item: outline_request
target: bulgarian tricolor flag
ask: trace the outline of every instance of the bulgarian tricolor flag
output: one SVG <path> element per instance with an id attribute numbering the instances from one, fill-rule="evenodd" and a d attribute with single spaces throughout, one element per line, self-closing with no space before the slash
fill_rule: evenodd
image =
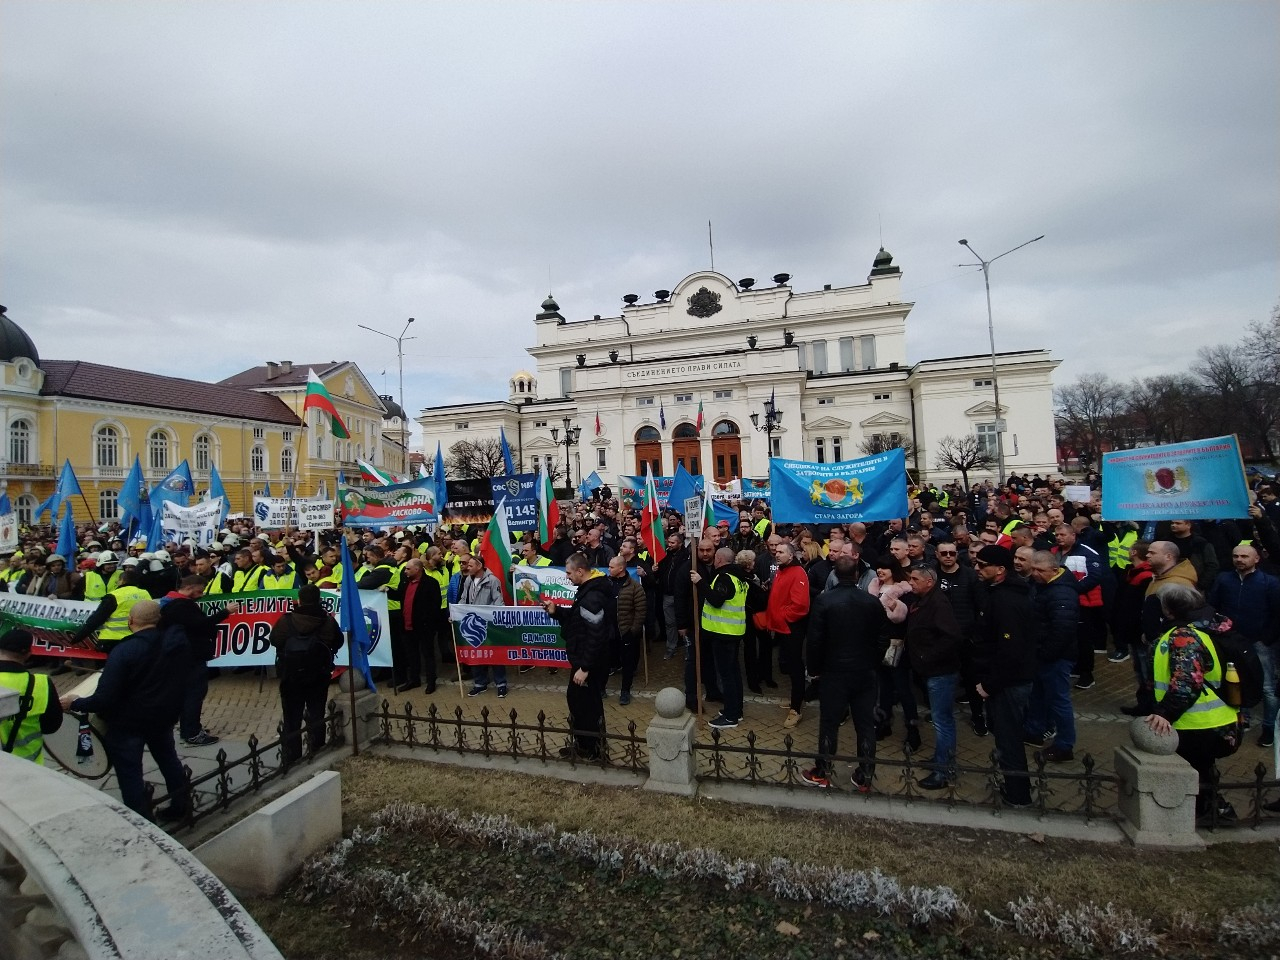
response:
<path id="1" fill-rule="evenodd" d="M 330 421 L 330 428 L 333 436 L 343 439 L 349 439 L 350 435 L 334 404 L 331 396 L 320 379 L 316 375 L 313 370 L 309 369 L 306 393 L 303 408 L 304 414 L 311 409 L 319 409 L 328 414 Z"/>
<path id="2" fill-rule="evenodd" d="M 704 424 L 704 413 L 702 400 L 700 399 L 696 417 L 695 430 L 700 434 Z"/>
<path id="3" fill-rule="evenodd" d="M 645 546 L 651 554 L 652 562 L 657 565 L 666 555 L 664 534 L 660 509 L 651 465 L 647 465 L 639 534 Z"/>
<path id="4" fill-rule="evenodd" d="M 507 510 L 504 497 L 497 506 L 486 531 L 482 534 L 479 547 L 480 556 L 484 566 L 496 576 L 501 584 L 505 603 L 510 606 L 513 602 L 511 584 L 512 548 L 508 529 Z"/>
<path id="5" fill-rule="evenodd" d="M 717 524 L 713 500 L 711 497 L 711 483 L 704 479 L 704 493 L 702 515 L 703 520 L 702 535 L 705 538 L 710 532 L 715 530 Z"/>
<path id="6" fill-rule="evenodd" d="M 367 482 L 385 486 L 398 482 L 397 478 L 390 474 L 377 468 L 365 460 L 357 458 L 356 462 L 360 470 L 362 479 Z"/>
<path id="7" fill-rule="evenodd" d="M 537 534 L 539 542 L 544 550 L 549 548 L 554 541 L 556 528 L 560 521 L 560 508 L 554 492 L 550 476 L 546 473 L 544 464 L 540 461 L 536 479 L 537 493 Z"/>

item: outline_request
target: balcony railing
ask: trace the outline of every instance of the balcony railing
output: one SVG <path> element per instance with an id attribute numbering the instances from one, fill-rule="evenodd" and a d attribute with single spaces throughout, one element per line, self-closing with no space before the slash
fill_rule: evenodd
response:
<path id="1" fill-rule="evenodd" d="M 49 478 L 54 477 L 54 467 L 45 465 L 26 463 L 0 462 L 0 476 L 18 479 Z"/>

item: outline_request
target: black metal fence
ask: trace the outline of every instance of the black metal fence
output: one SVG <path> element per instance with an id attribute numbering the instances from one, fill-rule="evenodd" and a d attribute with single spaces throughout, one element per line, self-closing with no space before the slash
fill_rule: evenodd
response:
<path id="1" fill-rule="evenodd" d="M 512 709 L 504 716 L 492 714 L 487 706 L 481 709 L 479 719 L 466 719 L 462 706 L 455 706 L 450 713 L 442 713 L 433 701 L 424 713 L 416 713 L 411 703 L 406 702 L 399 711 L 393 711 L 388 701 L 383 699 L 380 709 L 372 715 L 379 728 L 372 742 L 463 754 L 476 754 L 488 757 L 504 756 L 514 759 L 596 766 L 606 769 L 624 770 L 639 775 L 647 775 L 649 760 L 646 739 L 638 734 L 635 720 L 628 721 L 625 733 L 610 730 L 603 723 L 598 733 L 602 747 L 592 756 L 582 754 L 575 746 L 577 738 L 593 734 L 549 721 L 544 711 L 539 711 L 534 722 L 522 722 L 516 710 Z"/>
<path id="2" fill-rule="evenodd" d="M 955 763 L 940 771 L 937 766 L 914 755 L 909 746 L 903 746 L 900 755 L 876 753 L 874 775 L 864 788 L 852 781 L 852 770 L 865 762 L 856 755 L 836 754 L 822 759 L 830 773 L 828 792 L 934 801 L 939 803 L 1005 809 L 1013 807 L 1004 796 L 1009 775 L 1001 771 L 993 751 L 988 765 L 977 766 Z M 745 744 L 727 744 L 718 729 L 710 730 L 711 742 L 694 742 L 699 780 L 809 788 L 801 772 L 816 765 L 813 751 L 799 751 L 791 734 L 784 735 L 781 749 L 760 746 L 755 732 L 747 732 Z M 1098 770 L 1092 755 L 1082 755 L 1079 772 L 1049 765 L 1037 751 L 1025 776 L 1029 782 L 1032 812 L 1080 815 L 1087 821 L 1118 818 L 1118 777 Z M 924 790 L 916 777 L 941 772 L 948 782 L 943 790 Z"/>
<path id="3" fill-rule="evenodd" d="M 1266 766 L 1260 762 L 1254 766 L 1252 780 L 1224 780 L 1216 768 L 1212 780 L 1216 796 L 1227 802 L 1229 814 L 1217 802 L 1210 804 L 1207 814 L 1198 820 L 1199 826 L 1213 830 L 1235 826 L 1256 828 L 1265 823 L 1275 824 L 1280 822 L 1280 800 L 1268 801 L 1267 796 L 1280 786 L 1280 779 L 1266 777 Z M 1277 809 L 1267 810 L 1268 805 L 1273 803 Z"/>
<path id="4" fill-rule="evenodd" d="M 214 814 L 226 811 L 238 800 L 258 792 L 266 785 L 285 776 L 300 763 L 312 761 L 317 755 L 346 743 L 346 718 L 334 701 L 329 701 L 324 722 L 325 737 L 322 744 L 312 744 L 310 734 L 304 730 L 300 757 L 294 759 L 286 749 L 285 738 L 279 737 L 263 746 L 253 734 L 248 741 L 248 752 L 238 759 L 230 760 L 225 749 L 220 749 L 215 758 L 216 767 L 207 773 L 195 777 L 189 767 L 184 766 L 185 784 L 184 788 L 186 815 L 166 827 L 171 831 L 191 828 Z M 169 794 L 154 796 L 154 784 L 148 783 L 147 787 L 154 811 L 173 805 L 175 798 Z"/>

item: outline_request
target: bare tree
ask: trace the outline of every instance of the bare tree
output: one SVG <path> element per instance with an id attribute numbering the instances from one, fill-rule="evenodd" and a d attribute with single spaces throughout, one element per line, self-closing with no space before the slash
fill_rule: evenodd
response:
<path id="1" fill-rule="evenodd" d="M 1149 377 L 1135 384 L 1129 392 L 1128 409 L 1133 429 L 1144 439 L 1156 444 L 1186 441 L 1203 436 L 1203 409 L 1206 399 L 1203 387 L 1190 376 L 1180 374 Z"/>
<path id="2" fill-rule="evenodd" d="M 989 468 L 995 460 L 987 452 L 975 434 L 958 437 L 951 435 L 942 436 L 937 442 L 934 466 L 938 469 L 956 470 L 961 474 L 962 484 L 966 491 L 970 490 L 969 471 Z"/>
<path id="3" fill-rule="evenodd" d="M 859 443 L 858 449 L 865 455 L 872 456 L 887 452 L 896 448 L 903 448 L 906 458 L 914 462 L 917 458 L 917 448 L 915 443 L 910 437 L 900 437 L 896 444 L 892 439 L 892 435 L 880 434 L 875 434 Z"/>
<path id="4" fill-rule="evenodd" d="M 1105 448 L 1115 449 L 1124 446 L 1124 428 L 1127 423 L 1127 388 L 1104 374 L 1093 373 L 1081 376 L 1076 383 L 1055 391 L 1056 416 L 1055 421 L 1059 440 L 1074 449 L 1076 453 L 1092 463 L 1098 463 Z"/>
<path id="5" fill-rule="evenodd" d="M 1205 405 L 1216 414 L 1210 423 L 1213 432 L 1224 434 L 1234 432 L 1257 452 L 1275 463 L 1276 457 L 1272 437 L 1280 421 L 1280 389 L 1267 368 L 1268 354 L 1274 349 L 1261 342 L 1264 338 L 1259 336 L 1251 349 L 1250 343 L 1200 348 L 1192 370 L 1200 377 L 1211 396 L 1211 404 Z"/>
<path id="6" fill-rule="evenodd" d="M 505 469 L 500 442 L 496 437 L 478 440 L 462 440 L 451 445 L 445 456 L 446 471 L 449 476 L 458 479 L 480 479 L 504 475 Z"/>

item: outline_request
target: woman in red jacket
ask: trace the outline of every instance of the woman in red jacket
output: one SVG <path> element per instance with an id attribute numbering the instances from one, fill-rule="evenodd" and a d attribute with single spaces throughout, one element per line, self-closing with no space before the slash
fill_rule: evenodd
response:
<path id="1" fill-rule="evenodd" d="M 803 655 L 805 632 L 810 605 L 809 581 L 803 567 L 797 559 L 796 549 L 790 542 L 782 541 L 773 550 L 778 566 L 770 587 L 766 609 L 755 616 L 755 626 L 772 632 L 776 643 L 783 651 L 791 683 L 790 703 L 784 727 L 793 729 L 800 721 L 806 682 Z"/>

